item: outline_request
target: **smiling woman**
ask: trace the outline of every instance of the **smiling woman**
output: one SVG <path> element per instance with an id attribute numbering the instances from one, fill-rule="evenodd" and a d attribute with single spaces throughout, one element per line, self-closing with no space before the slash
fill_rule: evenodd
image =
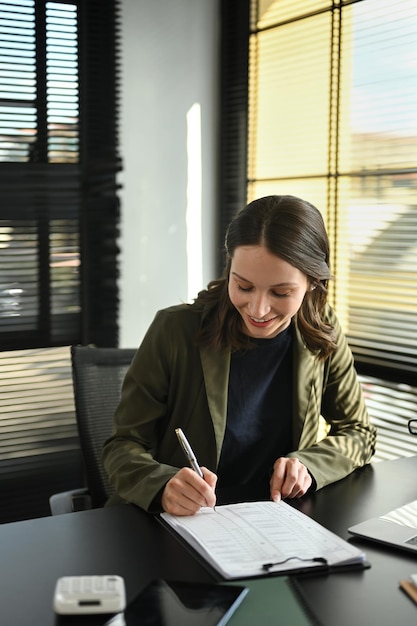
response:
<path id="1" fill-rule="evenodd" d="M 328 239 L 320 213 L 312 204 L 293 196 L 269 196 L 254 201 L 234 216 L 226 235 L 226 263 L 223 276 L 199 293 L 194 303 L 174 306 L 158 312 L 134 358 L 123 385 L 121 401 L 115 414 L 113 434 L 104 446 L 104 463 L 117 492 L 114 501 L 127 500 L 151 511 L 163 510 L 178 515 L 194 514 L 202 506 L 239 501 L 296 498 L 346 476 L 357 467 L 369 462 L 374 451 L 375 431 L 369 421 L 350 351 L 334 312 L 327 303 L 327 284 L 330 277 Z M 174 431 L 181 427 L 201 464 L 203 478 L 186 465 Z M 329 434 L 321 439 L 321 417 L 326 420 Z"/>
<path id="2" fill-rule="evenodd" d="M 321 356 L 329 355 L 334 348 L 331 326 L 323 322 L 321 314 L 326 303 L 328 283 L 331 277 L 329 265 L 329 242 L 323 219 L 319 211 L 310 203 L 293 196 L 268 196 L 252 202 L 231 221 L 226 234 L 226 265 L 222 279 L 209 283 L 208 290 L 199 293 L 199 300 L 216 307 L 220 293 L 219 318 L 214 317 L 202 327 L 200 335 L 201 345 L 210 345 L 220 347 L 246 348 L 248 333 L 242 326 L 242 318 L 253 332 L 254 325 L 248 320 L 248 315 L 262 324 L 265 315 L 259 307 L 269 307 L 274 300 L 288 300 L 285 305 L 281 303 L 273 317 L 281 315 L 281 323 L 274 326 L 275 330 L 283 330 L 297 312 L 297 324 L 303 334 L 303 340 L 310 349 L 319 351 Z M 244 302 L 247 306 L 243 318 L 240 307 Z M 240 317 L 236 315 L 235 307 L 240 312 Z M 247 293 L 246 300 L 242 297 L 243 293 Z"/>
<path id="3" fill-rule="evenodd" d="M 231 265 L 229 284 L 229 297 L 231 302 L 240 314 L 247 334 L 252 337 L 265 338 L 272 338 L 287 328 L 300 307 L 307 291 L 310 287 L 308 277 L 286 261 L 269 252 L 265 246 L 244 246 L 236 249 Z"/>

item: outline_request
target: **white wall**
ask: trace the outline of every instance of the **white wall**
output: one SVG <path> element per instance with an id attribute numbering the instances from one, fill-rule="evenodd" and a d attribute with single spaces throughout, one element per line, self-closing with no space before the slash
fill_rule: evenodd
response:
<path id="1" fill-rule="evenodd" d="M 189 300 L 190 281 L 193 296 L 214 277 L 214 211 L 217 194 L 216 183 L 219 18 L 217 0 L 122 0 L 122 74 L 120 139 L 124 173 L 120 174 L 122 214 L 121 232 L 120 325 L 120 347 L 137 347 L 157 309 Z M 201 133 L 192 129 L 199 116 L 200 109 Z M 187 215 L 198 225 L 187 229 Z M 187 251 L 190 245 L 197 244 L 197 252 Z M 198 228 L 200 205 L 202 213 L 202 227 Z M 187 155 L 187 141 L 193 157 Z M 202 251 L 198 250 L 200 237 L 202 237 Z M 197 271 L 194 279 L 189 270 Z"/>

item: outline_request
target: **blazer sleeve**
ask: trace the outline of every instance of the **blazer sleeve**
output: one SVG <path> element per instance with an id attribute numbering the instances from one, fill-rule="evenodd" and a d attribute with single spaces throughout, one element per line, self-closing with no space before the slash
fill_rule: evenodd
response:
<path id="1" fill-rule="evenodd" d="M 361 387 L 355 370 L 353 356 L 334 312 L 329 307 L 329 321 L 335 328 L 338 349 L 323 363 L 316 364 L 312 385 L 314 392 L 309 392 L 310 397 L 299 448 L 288 456 L 296 456 L 308 469 L 315 480 L 317 489 L 343 478 L 357 468 L 369 463 L 375 450 L 376 430 L 370 422 Z M 321 415 L 327 424 L 327 436 L 318 441 L 318 426 Z"/>
<path id="2" fill-rule="evenodd" d="M 111 501 L 126 501 L 134 503 L 146 510 L 153 510 L 164 485 L 186 462 L 175 433 L 175 428 L 181 427 L 195 439 L 200 437 L 206 444 L 207 455 L 216 458 L 213 430 L 208 411 L 199 351 L 193 347 L 192 337 L 199 325 L 199 316 L 183 306 L 158 312 L 143 340 L 124 379 L 120 402 L 114 416 L 112 436 L 104 443 L 102 461 L 117 494 Z M 203 455 L 202 464 L 207 464 L 209 459 Z"/>

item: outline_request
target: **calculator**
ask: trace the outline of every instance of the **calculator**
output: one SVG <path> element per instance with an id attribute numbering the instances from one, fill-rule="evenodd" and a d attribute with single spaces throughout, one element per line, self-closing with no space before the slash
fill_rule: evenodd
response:
<path id="1" fill-rule="evenodd" d="M 117 575 L 96 575 L 92 576 L 65 576 L 58 579 L 55 588 L 53 606 L 56 613 L 61 615 L 82 614 L 116 613 L 124 610 L 126 603 L 125 585 L 123 578 Z"/>

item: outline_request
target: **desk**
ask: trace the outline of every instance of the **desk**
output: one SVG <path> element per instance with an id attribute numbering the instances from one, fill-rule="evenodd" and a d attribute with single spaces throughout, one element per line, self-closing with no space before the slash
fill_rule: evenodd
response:
<path id="1" fill-rule="evenodd" d="M 305 579 L 300 582 L 301 590 L 321 623 L 327 626 L 392 626 L 415 626 L 417 622 L 417 607 L 398 587 L 399 580 L 408 577 L 410 573 L 417 572 L 417 555 L 405 552 L 360 539 L 349 539 L 366 552 L 371 568 L 360 573 L 334 574 L 326 578 L 321 577 Z M 347 478 L 324 489 L 297 507 L 337 534 L 346 539 L 350 537 L 347 528 L 370 517 L 378 516 L 417 498 L 417 456 L 408 458 L 377 463 L 357 471 Z"/>
<path id="2" fill-rule="evenodd" d="M 1 623 L 10 626 L 56 626 L 58 621 L 52 610 L 52 597 L 56 579 L 62 575 L 119 574 L 125 578 L 128 601 L 150 580 L 157 577 L 175 580 L 212 581 L 214 577 L 156 519 L 131 505 L 114 507 L 0 525 L 0 607 Z M 398 581 L 417 570 L 417 556 L 358 540 L 353 540 L 365 549 L 372 566 L 369 570 L 300 579 L 299 586 L 323 626 L 389 626 L 415 626 L 417 622 L 417 607 L 398 587 Z M 417 456 L 369 466 L 299 502 L 298 508 L 341 536 L 348 538 L 347 527 L 372 516 L 378 515 L 417 498 Z M 69 619 L 65 624 L 80 623 Z"/>

